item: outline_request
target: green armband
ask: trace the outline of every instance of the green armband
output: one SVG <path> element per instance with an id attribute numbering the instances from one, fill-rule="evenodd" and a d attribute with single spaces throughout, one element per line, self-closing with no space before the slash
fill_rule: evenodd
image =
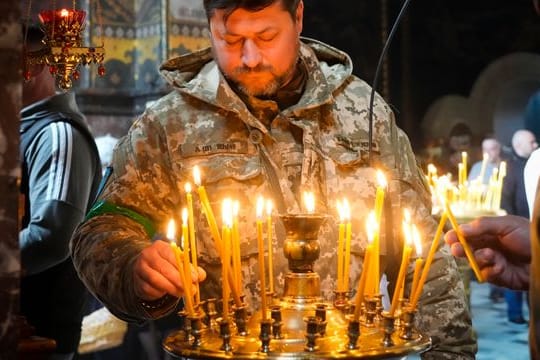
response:
<path id="1" fill-rule="evenodd" d="M 146 217 L 130 209 L 112 204 L 103 200 L 96 203 L 91 209 L 85 217 L 85 222 L 93 217 L 104 214 L 117 214 L 125 216 L 133 220 L 142 226 L 145 230 L 148 236 L 152 238 L 156 232 L 155 227 L 152 221 Z"/>

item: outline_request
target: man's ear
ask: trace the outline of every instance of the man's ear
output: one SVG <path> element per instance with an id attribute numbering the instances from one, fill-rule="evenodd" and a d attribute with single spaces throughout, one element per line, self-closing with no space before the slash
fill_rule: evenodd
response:
<path id="1" fill-rule="evenodd" d="M 302 0 L 300 0 L 297 7 L 295 17 L 295 21 L 297 29 L 298 34 L 300 35 L 302 31 L 303 27 L 303 17 L 304 5 Z"/>

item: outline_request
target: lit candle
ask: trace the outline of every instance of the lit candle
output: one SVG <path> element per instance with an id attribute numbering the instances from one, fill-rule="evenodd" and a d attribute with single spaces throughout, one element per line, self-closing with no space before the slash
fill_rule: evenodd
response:
<path id="1" fill-rule="evenodd" d="M 422 246 L 420 234 L 417 228 L 413 226 L 412 235 L 413 241 L 415 246 L 417 258 L 416 257 L 413 276 L 413 280 L 410 292 L 411 296 L 415 293 L 420 277 L 423 263 L 422 252 Z"/>
<path id="2" fill-rule="evenodd" d="M 185 207 L 182 211 L 182 241 L 183 253 L 181 253 L 181 257 L 183 261 L 185 281 L 184 286 L 185 294 L 184 298 L 186 303 L 186 308 L 188 312 L 189 316 L 194 316 L 193 296 L 192 291 L 192 285 L 191 264 L 189 260 L 189 253 L 188 228 L 187 221 L 188 215 L 188 211 Z"/>
<path id="3" fill-rule="evenodd" d="M 315 198 L 313 193 L 311 192 L 304 192 L 303 197 L 304 195 L 304 203 L 305 209 L 308 214 L 313 214 L 315 211 Z"/>
<path id="4" fill-rule="evenodd" d="M 229 269 L 231 261 L 231 237 L 232 217 L 231 219 L 232 211 L 232 204 L 230 199 L 227 198 L 223 200 L 222 207 L 222 239 L 223 243 L 222 266 L 222 282 L 223 280 L 222 289 L 223 315 L 223 320 L 228 320 L 229 314 L 230 285 L 227 274 L 230 273 Z"/>
<path id="5" fill-rule="evenodd" d="M 170 219 L 168 223 L 166 236 L 170 243 L 171 248 L 175 256 L 176 263 L 180 279 L 184 288 L 186 288 L 186 280 L 184 272 L 183 264 L 181 256 L 181 251 L 178 247 L 176 243 L 176 226 L 174 220 Z M 185 301 L 186 308 L 186 312 L 190 313 L 187 307 L 187 301 Z"/>
<path id="6" fill-rule="evenodd" d="M 484 281 L 477 263 L 471 250 L 463 235 L 448 203 L 445 203 L 445 211 L 447 214 L 448 218 L 451 223 L 453 228 L 456 232 L 458 239 L 462 246 L 465 252 L 467 258 L 471 267 L 476 275 L 477 279 L 480 283 Z"/>
<path id="7" fill-rule="evenodd" d="M 464 170 L 463 163 L 459 163 L 458 166 L 458 185 L 460 189 L 464 184 Z"/>
<path id="8" fill-rule="evenodd" d="M 264 254 L 263 229 L 262 220 L 264 205 L 264 199 L 260 196 L 257 201 L 256 210 L 256 226 L 258 246 L 258 251 L 259 265 L 261 288 L 261 306 L 262 322 L 267 320 L 266 308 L 267 310 L 266 299 L 266 294 L 265 267 Z"/>
<path id="9" fill-rule="evenodd" d="M 234 277 L 236 282 L 236 287 L 240 292 L 242 288 L 241 262 L 240 244 L 239 229 L 238 221 L 239 207 L 239 202 L 234 200 L 233 205 L 233 214 L 232 237 L 233 266 Z"/>
<path id="10" fill-rule="evenodd" d="M 373 295 L 378 294 L 378 284 L 379 280 L 374 270 L 374 258 L 376 253 L 375 246 L 375 237 L 378 231 L 378 225 L 376 221 L 375 211 L 370 211 L 367 218 L 366 223 L 366 228 L 369 245 L 371 245 L 371 251 L 370 258 L 369 267 L 366 268 L 366 264 L 363 265 L 366 270 L 366 275 L 367 277 L 365 287 L 365 292 L 369 295 Z"/>
<path id="11" fill-rule="evenodd" d="M 343 291 L 343 278 L 344 248 L 345 226 L 344 222 L 345 218 L 343 204 L 338 200 L 337 205 L 340 221 L 338 227 L 338 240 L 337 263 L 337 291 Z"/>
<path id="12" fill-rule="evenodd" d="M 348 200 L 345 198 L 343 202 L 346 219 L 345 249 L 345 255 L 343 276 L 344 286 L 344 291 L 349 292 L 349 278 L 351 243 L 352 231 L 350 206 Z"/>
<path id="13" fill-rule="evenodd" d="M 216 248 L 220 256 L 222 256 L 222 251 L 221 236 L 211 207 L 208 198 L 205 188 L 201 184 L 201 177 L 199 168 L 196 165 L 193 169 L 194 182 L 197 187 L 197 189 L 202 206 L 213 238 L 215 243 Z M 230 289 L 232 293 L 235 303 L 238 307 L 242 305 L 236 286 L 232 272 L 229 272 L 227 275 L 229 282 Z"/>
<path id="14" fill-rule="evenodd" d="M 374 239 L 374 247 L 372 263 L 373 263 L 373 274 L 370 276 L 374 276 L 376 280 L 375 288 L 373 290 L 375 295 L 379 293 L 380 269 L 380 236 L 381 222 L 383 207 L 384 202 L 385 190 L 387 183 L 386 179 L 382 171 L 378 170 L 377 173 L 378 185 L 376 190 L 375 211 L 377 226 L 375 230 Z"/>
<path id="15" fill-rule="evenodd" d="M 412 251 L 411 242 L 412 244 L 411 233 L 411 229 L 410 218 L 403 221 L 404 242 L 402 260 L 399 271 L 397 280 L 395 285 L 393 297 L 390 310 L 390 316 L 394 316 L 396 310 L 399 303 L 399 299 L 404 282 L 407 269 L 408 268 L 409 260 Z"/>
<path id="16" fill-rule="evenodd" d="M 410 302 L 410 306 L 413 310 L 415 308 L 420 297 L 422 292 L 423 286 L 427 278 L 431 264 L 433 261 L 439 244 L 440 238 L 443 232 L 447 219 L 447 215 L 445 211 L 443 211 L 439 224 L 432 242 L 430 250 L 426 258 L 424 267 L 421 274 L 420 279 Z"/>
<path id="17" fill-rule="evenodd" d="M 461 153 L 462 157 L 463 169 L 463 181 L 464 185 L 467 180 L 467 176 L 468 168 L 467 161 L 468 155 L 465 151 Z"/>
<path id="18" fill-rule="evenodd" d="M 483 155 L 483 160 L 482 160 L 480 173 L 478 177 L 479 178 L 481 183 L 484 183 L 484 179 L 485 173 L 487 166 L 487 164 L 489 157 L 488 153 L 484 152 Z"/>
<path id="19" fill-rule="evenodd" d="M 368 240 L 368 244 L 366 248 L 363 264 L 362 274 L 359 281 L 357 290 L 355 307 L 354 318 L 355 321 L 358 321 L 361 310 L 361 306 L 363 301 L 364 293 L 365 289 L 367 288 L 366 284 L 369 280 L 370 274 L 370 261 L 373 255 L 373 238 L 375 222 L 375 213 L 371 211 L 366 222 L 366 231 Z"/>
<path id="20" fill-rule="evenodd" d="M 190 245 L 191 261 L 195 269 L 199 268 L 198 267 L 197 250 L 196 242 L 194 221 L 193 200 L 191 185 L 188 181 L 184 187 L 186 194 L 186 198 L 188 214 L 188 224 Z M 196 288 L 196 305 L 200 304 L 200 293 L 199 284 L 197 281 Z"/>
<path id="21" fill-rule="evenodd" d="M 274 291 L 273 267 L 273 233 L 272 229 L 273 225 L 272 222 L 272 218 L 273 204 L 271 200 L 266 201 L 267 225 L 268 250 L 268 270 L 269 286 L 269 290 L 273 295 Z"/>

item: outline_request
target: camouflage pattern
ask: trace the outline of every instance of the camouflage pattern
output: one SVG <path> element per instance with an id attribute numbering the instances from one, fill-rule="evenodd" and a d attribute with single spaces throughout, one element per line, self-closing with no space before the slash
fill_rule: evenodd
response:
<path id="1" fill-rule="evenodd" d="M 430 197 L 406 135 L 396 126 L 392 111 L 380 96 L 376 96 L 374 114 L 374 168 L 368 165 L 368 104 L 371 87 L 352 75 L 351 61 L 346 54 L 319 42 L 305 39 L 300 51 L 301 64 L 308 74 L 303 95 L 296 104 L 281 111 L 274 105 L 272 125 L 268 128 L 253 113 L 229 86 L 213 61 L 209 49 L 168 61 L 162 67 L 163 76 L 177 89 L 159 100 L 138 119 L 116 148 L 113 163 L 115 172 L 100 198 L 128 208 L 150 218 L 163 232 L 167 221 L 185 205 L 184 182 L 192 182 L 192 168 L 198 164 L 213 208 L 219 220 L 220 200 L 227 196 L 240 200 L 240 223 L 243 288 L 248 303 L 258 306 L 259 289 L 255 225 L 255 205 L 258 194 L 272 197 L 276 203 L 281 195 L 287 212 L 299 212 L 302 190 L 315 191 L 317 212 L 327 214 L 328 218 L 320 233 L 321 256 L 314 269 L 320 274 L 323 296 L 329 299 L 335 286 L 337 235 L 336 200 L 346 196 L 352 207 L 352 248 L 350 282 L 352 290 L 356 287 L 367 242 L 364 224 L 368 210 L 374 207 L 376 168 L 384 170 L 389 183 L 384 212 L 385 230 L 381 236 L 382 265 L 399 266 L 402 245 L 401 230 L 402 210 L 406 207 L 412 210 L 414 221 L 425 235 L 424 254 L 427 254 L 437 224 L 430 214 Z M 131 285 L 131 265 L 139 252 L 150 240 L 140 225 L 125 217 L 109 214 L 91 218 L 80 227 L 72 242 L 73 259 L 87 285 L 116 314 L 128 320 L 160 316 L 171 310 L 170 302 L 150 314 L 139 304 Z M 455 262 L 446 247 L 441 247 L 434 262 L 419 305 L 419 327 L 432 335 L 434 348 L 423 356 L 427 359 L 471 359 L 477 351 L 470 316 Z M 221 297 L 220 262 L 199 204 L 194 201 L 200 266 L 206 269 L 209 278 L 201 285 L 202 298 Z M 287 265 L 281 251 L 285 233 L 278 218 L 274 217 L 274 269 L 276 289 L 281 289 Z M 272 166 L 280 182 L 272 187 L 267 166 Z M 252 99 L 247 104 L 252 108 L 272 106 Z M 279 187 L 282 195 L 272 192 Z"/>

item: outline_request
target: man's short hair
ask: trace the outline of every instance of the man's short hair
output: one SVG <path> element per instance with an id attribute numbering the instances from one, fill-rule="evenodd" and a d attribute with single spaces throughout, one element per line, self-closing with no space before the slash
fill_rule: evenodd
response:
<path id="1" fill-rule="evenodd" d="M 226 10 L 226 17 L 235 10 L 241 8 L 252 12 L 259 11 L 277 2 L 281 2 L 284 9 L 289 12 L 293 19 L 295 19 L 295 14 L 300 0 L 204 0 L 204 7 L 208 20 L 213 16 L 215 10 L 219 9 Z"/>

